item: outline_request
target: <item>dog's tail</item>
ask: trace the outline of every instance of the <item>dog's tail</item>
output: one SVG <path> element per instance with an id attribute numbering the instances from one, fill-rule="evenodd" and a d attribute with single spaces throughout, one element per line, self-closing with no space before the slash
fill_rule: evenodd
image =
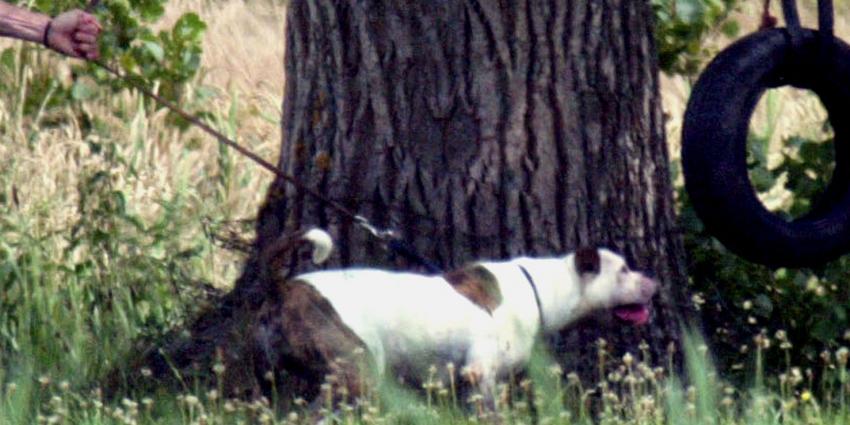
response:
<path id="1" fill-rule="evenodd" d="M 311 243 L 313 247 L 312 258 L 313 263 L 318 265 L 324 263 L 330 256 L 333 250 L 334 246 L 333 240 L 327 232 L 318 228 L 314 228 L 303 233 L 301 240 Z"/>
<path id="2" fill-rule="evenodd" d="M 305 231 L 301 231 L 280 237 L 264 248 L 260 255 L 261 268 L 271 276 L 287 278 L 292 271 L 294 258 L 293 254 L 301 247 L 308 244 L 312 246 L 312 262 L 317 265 L 326 261 L 332 253 L 334 244 L 330 235 L 326 231 L 316 228 Z"/>

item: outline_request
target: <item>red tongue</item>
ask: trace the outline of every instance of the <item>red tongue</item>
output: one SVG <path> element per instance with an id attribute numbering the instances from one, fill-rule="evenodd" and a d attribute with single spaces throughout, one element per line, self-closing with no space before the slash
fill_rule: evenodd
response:
<path id="1" fill-rule="evenodd" d="M 648 322 L 649 318 L 649 310 L 646 305 L 640 304 L 634 304 L 636 305 L 631 305 L 615 307 L 613 311 L 616 316 L 620 319 L 633 325 L 642 325 Z"/>

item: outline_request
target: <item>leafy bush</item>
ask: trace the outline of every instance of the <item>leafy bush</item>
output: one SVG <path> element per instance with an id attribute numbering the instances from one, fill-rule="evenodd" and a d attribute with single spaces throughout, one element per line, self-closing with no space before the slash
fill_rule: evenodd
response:
<path id="1" fill-rule="evenodd" d="M 120 148 L 114 142 L 98 143 L 90 140 L 91 152 L 104 160 L 83 170 L 78 189 L 78 205 L 68 229 L 58 229 L 47 232 L 30 226 L 28 218 L 15 214 L 13 202 L 0 201 L 0 369 L 8 369 L 10 359 L 26 359 L 37 373 L 49 373 L 77 383 L 97 377 L 132 349 L 130 344 L 141 338 L 154 338 L 179 324 L 204 304 L 197 302 L 209 297 L 198 275 L 204 256 L 211 244 L 202 236 L 187 239 L 184 230 L 194 225 L 194 217 L 182 213 L 186 208 L 183 192 L 179 187 L 174 195 L 161 201 L 161 213 L 153 220 L 142 220 L 128 205 L 124 191 L 115 183 L 119 176 L 131 174 Z M 101 346 L 104 341 L 110 341 L 109 347 Z"/>
<path id="2" fill-rule="evenodd" d="M 705 39 L 718 30 L 730 37 L 738 33 L 738 23 L 728 18 L 737 0 L 651 0 L 655 26 L 654 31 L 659 58 L 659 66 L 665 72 L 693 76 L 713 52 L 705 46 Z"/>
<path id="3" fill-rule="evenodd" d="M 124 1 L 104 0 L 95 11 L 104 27 L 101 39 L 101 61 L 121 70 L 133 74 L 132 84 L 115 78 L 95 64 L 87 63 L 74 65 L 75 80 L 70 87 L 64 88 L 56 84 L 53 70 L 34 67 L 37 73 L 32 89 L 36 94 L 31 99 L 43 99 L 38 94 L 53 93 L 50 105 L 64 104 L 72 100 L 80 101 L 108 93 L 101 88 L 107 87 L 114 91 L 134 88 L 134 84 L 157 90 L 159 95 L 170 101 L 179 101 L 185 93 L 186 86 L 199 72 L 202 52 L 202 38 L 206 25 L 196 13 L 184 13 L 170 28 L 155 32 L 151 26 L 163 16 L 165 0 L 138 0 Z M 72 8 L 85 8 L 89 3 L 77 0 L 37 0 L 33 7 L 51 16 Z M 33 113 L 39 108 L 40 104 L 28 103 L 24 113 Z"/>

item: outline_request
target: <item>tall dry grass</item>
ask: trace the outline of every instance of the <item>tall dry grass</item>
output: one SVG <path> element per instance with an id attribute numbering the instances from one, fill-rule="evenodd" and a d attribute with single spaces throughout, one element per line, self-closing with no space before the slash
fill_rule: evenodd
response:
<path id="1" fill-rule="evenodd" d="M 135 161 L 136 174 L 128 175 L 115 171 L 118 187 L 127 195 L 128 207 L 143 218 L 155 218 L 162 210 L 160 200 L 168 198 L 180 187 L 192 188 L 189 215 L 230 219 L 253 218 L 272 176 L 241 156 L 226 154 L 232 171 L 223 188 L 210 183 L 223 172 L 219 147 L 214 139 L 195 129 L 182 134 L 166 122 L 166 110 L 148 114 L 140 107 L 142 99 L 137 93 L 123 93 L 81 105 L 87 115 L 97 118 L 105 127 L 103 134 Z M 236 1 L 182 0 L 168 3 L 164 24 L 170 23 L 186 11 L 195 11 L 209 24 L 204 41 L 203 70 L 193 86 L 213 88 L 217 95 L 204 107 L 215 116 L 213 124 L 272 163 L 276 162 L 280 140 L 279 125 L 283 87 L 283 57 L 284 3 L 279 1 Z M 77 113 L 70 108 L 34 116 L 22 114 L 21 106 L 36 72 L 47 72 L 60 77 L 60 84 L 71 85 L 70 61 L 49 52 L 22 49 L 21 43 L 3 39 L 0 48 L 11 46 L 21 55 L 32 55 L 34 63 L 40 64 L 39 70 L 25 69 L 22 75 L 7 75 L 2 77 L 16 81 L 19 91 L 0 95 L 0 136 L 0 172 L 3 176 L 1 189 L 11 200 L 13 193 L 18 202 L 12 219 L 31 221 L 35 234 L 46 234 L 57 231 L 76 219 L 79 179 L 85 170 L 102 166 L 102 158 L 92 154 L 89 143 L 95 136 L 84 139 Z M 232 284 L 239 272 L 239 255 L 225 250 L 215 250 L 209 257 L 208 280 L 221 287 Z M 187 231 L 186 240 L 196 237 L 201 225 Z M 43 126 L 44 121 L 63 122 L 61 126 Z"/>

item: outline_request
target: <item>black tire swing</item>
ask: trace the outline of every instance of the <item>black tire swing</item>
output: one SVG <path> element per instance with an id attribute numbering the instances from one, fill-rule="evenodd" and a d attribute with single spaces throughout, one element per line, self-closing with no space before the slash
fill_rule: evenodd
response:
<path id="1" fill-rule="evenodd" d="M 762 30 L 737 41 L 719 54 L 708 66 L 694 86 L 684 118 L 682 141 L 682 158 L 686 189 L 695 210 L 709 232 L 733 252 L 750 261 L 777 267 L 804 267 L 820 265 L 850 251 L 850 130 L 850 46 L 833 36 L 832 0 L 819 0 L 819 31 L 801 28 L 794 0 L 783 0 L 783 10 L 787 28 Z M 834 143 L 836 163 L 832 178 L 820 199 L 805 216 L 789 221 L 767 210 L 757 198 L 748 176 L 746 160 L 746 144 L 750 118 L 759 99 L 766 89 L 786 85 L 811 90 L 819 97 L 827 112 L 835 134 Z"/>

